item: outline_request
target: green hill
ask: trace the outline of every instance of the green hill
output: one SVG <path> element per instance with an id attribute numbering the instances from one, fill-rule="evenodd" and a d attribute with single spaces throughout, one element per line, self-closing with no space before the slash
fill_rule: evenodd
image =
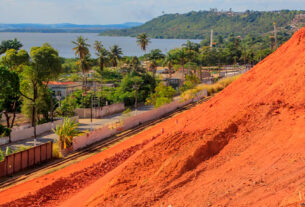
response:
<path id="1" fill-rule="evenodd" d="M 208 39 L 211 29 L 213 29 L 216 35 L 221 35 L 225 37 L 232 33 L 236 35 L 244 36 L 248 34 L 259 35 L 266 34 L 273 30 L 273 22 L 276 22 L 279 31 L 291 33 L 301 26 L 305 25 L 305 11 L 292 11 L 288 10 L 274 11 L 257 11 L 235 12 L 228 11 L 226 12 L 221 11 L 221 12 L 214 9 L 209 11 L 190 12 L 185 14 L 167 14 L 151 20 L 140 26 L 127 29 L 123 29 L 114 31 L 113 30 L 102 32 L 101 35 L 106 36 L 135 36 L 143 32 L 148 33 L 151 38 L 167 38 L 190 39 Z"/>

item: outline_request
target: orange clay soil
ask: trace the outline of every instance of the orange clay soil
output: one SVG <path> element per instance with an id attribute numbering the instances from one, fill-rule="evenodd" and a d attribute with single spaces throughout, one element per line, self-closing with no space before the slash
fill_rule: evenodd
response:
<path id="1" fill-rule="evenodd" d="M 56 206 L 76 193 L 82 190 L 82 188 L 86 187 L 118 166 L 122 163 L 138 150 L 155 138 L 160 135 L 161 129 L 156 133 L 150 129 L 143 132 L 144 136 L 140 135 L 137 135 L 118 144 L 87 159 L 60 170 L 26 182 L 2 191 L 0 193 L 0 206 Z"/>
<path id="2" fill-rule="evenodd" d="M 78 164 L 12 188 L 0 193 L 3 206 L 66 206 L 78 206 L 84 203 L 88 206 L 167 206 L 227 206 L 241 207 L 256 206 L 299 206 L 300 197 L 305 199 L 305 27 L 293 36 L 291 40 L 282 46 L 278 50 L 209 101 L 181 114 L 158 125 L 109 150 L 103 152 Z M 93 195 L 81 197 L 87 192 Z M 162 127 L 165 133 L 160 134 Z M 41 182 L 41 186 L 37 186 L 37 182 Z M 42 184 L 46 178 L 46 184 Z"/>
<path id="3" fill-rule="evenodd" d="M 122 165 L 120 170 L 115 170 L 99 180 L 100 183 L 104 179 L 104 185 L 99 187 L 97 192 L 87 200 L 87 206 L 226 206 L 297 206 L 300 198 L 305 200 L 305 28 L 303 28 L 275 52 L 220 93 L 210 100 L 176 117 L 179 123 L 175 126 L 175 119 L 171 119 L 167 124 L 164 133 L 135 154 Z"/>

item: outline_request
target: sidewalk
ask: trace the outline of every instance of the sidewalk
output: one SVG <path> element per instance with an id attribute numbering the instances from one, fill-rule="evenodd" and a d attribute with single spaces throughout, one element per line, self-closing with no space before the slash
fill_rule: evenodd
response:
<path id="1" fill-rule="evenodd" d="M 149 111 L 153 109 L 153 106 L 142 106 L 137 109 L 139 110 L 134 110 L 126 114 L 120 113 L 101 118 L 102 119 L 92 119 L 92 123 L 91 124 L 91 119 L 79 119 L 79 125 L 78 129 L 83 132 L 84 131 L 90 131 L 105 125 L 108 125 L 116 122 L 127 117 L 133 116 Z M 27 139 L 12 143 L 1 146 L 1 149 L 4 153 L 8 145 L 12 150 L 16 150 L 20 147 L 34 146 L 34 137 Z M 52 131 L 42 134 L 37 136 L 37 140 L 36 143 L 37 145 L 56 140 L 57 139 L 57 135 Z"/>

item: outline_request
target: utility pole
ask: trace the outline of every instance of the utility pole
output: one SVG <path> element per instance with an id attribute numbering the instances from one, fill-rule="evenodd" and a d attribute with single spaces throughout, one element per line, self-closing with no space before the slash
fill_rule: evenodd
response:
<path id="1" fill-rule="evenodd" d="M 211 29 L 210 42 L 210 46 L 212 49 L 213 45 L 213 29 Z"/>
<path id="2" fill-rule="evenodd" d="M 276 22 L 273 23 L 274 27 L 274 33 L 275 45 L 276 50 L 278 47 L 277 34 L 277 26 Z"/>

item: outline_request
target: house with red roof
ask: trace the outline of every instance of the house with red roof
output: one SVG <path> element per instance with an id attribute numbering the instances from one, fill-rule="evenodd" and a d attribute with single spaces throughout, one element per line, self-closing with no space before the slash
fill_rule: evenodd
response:
<path id="1" fill-rule="evenodd" d="M 54 96 L 56 96 L 59 100 L 63 99 L 71 94 L 77 90 L 82 89 L 82 83 L 80 82 L 64 82 L 54 81 L 50 81 L 48 84 L 49 89 L 53 91 Z"/>

